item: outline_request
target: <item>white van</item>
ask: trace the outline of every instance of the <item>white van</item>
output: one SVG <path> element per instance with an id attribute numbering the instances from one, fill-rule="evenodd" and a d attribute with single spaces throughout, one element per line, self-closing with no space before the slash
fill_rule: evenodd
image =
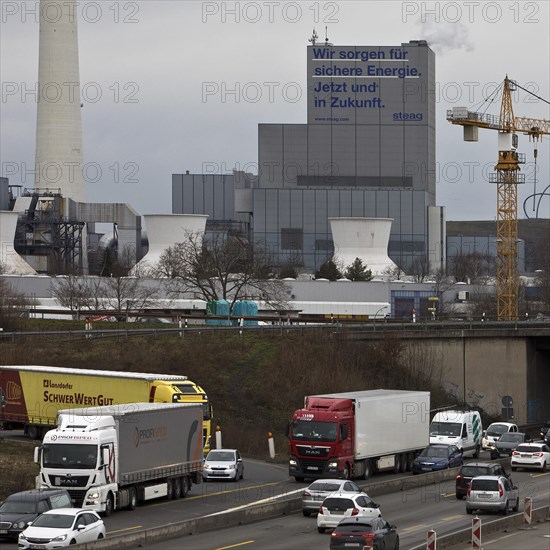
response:
<path id="1" fill-rule="evenodd" d="M 430 444 L 451 444 L 455 445 L 462 450 L 464 456 L 470 455 L 478 459 L 481 446 L 482 434 L 482 427 L 480 414 L 476 411 L 468 411 L 448 410 L 436 413 L 430 425 Z"/>

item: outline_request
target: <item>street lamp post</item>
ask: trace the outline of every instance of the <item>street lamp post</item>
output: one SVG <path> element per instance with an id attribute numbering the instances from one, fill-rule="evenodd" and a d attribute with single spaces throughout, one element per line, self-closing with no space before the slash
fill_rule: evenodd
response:
<path id="1" fill-rule="evenodd" d="M 379 312 L 385 309 L 388 309 L 388 307 L 387 305 L 382 307 L 374 314 L 374 320 L 373 329 L 375 332 L 376 328 L 376 318 Z"/>

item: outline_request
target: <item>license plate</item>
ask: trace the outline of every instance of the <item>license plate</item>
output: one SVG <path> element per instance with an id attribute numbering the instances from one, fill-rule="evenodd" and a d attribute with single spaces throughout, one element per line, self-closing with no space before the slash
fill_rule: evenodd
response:
<path id="1" fill-rule="evenodd" d="M 485 500 L 487 499 L 491 499 L 492 497 L 492 495 L 488 494 L 481 494 L 477 496 L 479 497 L 477 498 Z"/>
<path id="2" fill-rule="evenodd" d="M 359 547 L 360 545 L 360 543 L 356 542 L 348 542 L 343 545 L 346 547 Z"/>
<path id="3" fill-rule="evenodd" d="M 427 472 L 431 471 L 431 468 L 429 467 L 424 467 L 423 466 L 422 471 L 429 471 Z"/>
<path id="4" fill-rule="evenodd" d="M 46 545 L 43 545 L 31 544 L 30 547 L 31 550 L 44 550 L 46 549 Z"/>
<path id="5" fill-rule="evenodd" d="M 0 529 L 0 534 L 7 534 L 8 532 L 8 530 L 6 530 L 2 529 L 1 531 Z"/>
<path id="6" fill-rule="evenodd" d="M 342 515 L 345 513 L 341 511 L 334 511 L 330 513 L 332 514 L 330 515 Z"/>
<path id="7" fill-rule="evenodd" d="M 318 467 L 317 466 L 307 466 L 307 470 L 316 470 L 314 471 L 318 470 Z"/>

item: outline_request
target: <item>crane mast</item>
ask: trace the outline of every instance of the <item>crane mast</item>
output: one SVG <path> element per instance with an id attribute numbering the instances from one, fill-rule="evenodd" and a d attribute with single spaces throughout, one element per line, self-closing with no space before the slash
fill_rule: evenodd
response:
<path id="1" fill-rule="evenodd" d="M 514 116 L 511 93 L 517 89 L 515 83 L 506 77 L 503 84 L 499 117 L 472 112 L 463 107 L 456 107 L 447 112 L 447 120 L 453 124 L 462 125 L 464 129 L 464 141 L 478 141 L 478 128 L 498 130 L 498 161 L 495 167 L 496 172 L 490 175 L 490 182 L 497 185 L 497 220 L 496 224 L 497 246 L 497 320 L 517 320 L 519 312 L 518 232 L 518 185 L 525 183 L 525 175 L 520 173 L 520 165 L 525 163 L 525 155 L 517 152 L 518 138 L 516 131 L 524 133 L 538 141 L 543 134 L 550 134 L 550 121 Z"/>

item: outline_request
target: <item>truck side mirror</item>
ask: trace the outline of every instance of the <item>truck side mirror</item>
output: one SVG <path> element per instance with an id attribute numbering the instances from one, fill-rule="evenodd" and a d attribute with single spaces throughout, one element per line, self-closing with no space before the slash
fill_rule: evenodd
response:
<path id="1" fill-rule="evenodd" d="M 40 446 L 34 448 L 34 463 L 39 464 L 40 464 L 40 455 L 42 447 Z"/>

